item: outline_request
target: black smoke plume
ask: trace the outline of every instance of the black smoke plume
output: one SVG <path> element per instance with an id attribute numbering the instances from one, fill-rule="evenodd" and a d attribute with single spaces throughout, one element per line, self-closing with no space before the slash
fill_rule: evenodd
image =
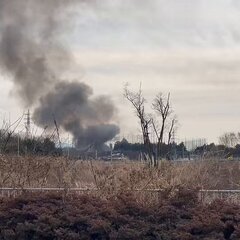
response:
<path id="1" fill-rule="evenodd" d="M 67 131 L 71 133 L 74 137 L 74 139 L 78 146 L 82 146 L 86 147 L 91 144 L 100 145 L 107 141 L 112 139 L 115 135 L 119 133 L 119 128 L 113 124 L 109 124 L 114 114 L 115 109 L 108 96 L 92 97 L 93 93 L 91 88 L 84 83 L 68 82 L 61 82 L 55 85 L 54 90 L 47 94 L 47 95 L 40 99 L 40 106 L 35 110 L 34 117 L 40 126 L 53 126 L 53 118 Z M 48 113 L 54 113 L 54 116 L 50 114 Z"/>
<path id="2" fill-rule="evenodd" d="M 86 146 L 90 144 L 102 144 L 111 139 L 119 132 L 119 128 L 111 122 L 115 112 L 115 108 L 110 98 L 106 96 L 94 97 L 91 88 L 83 83 L 63 80 L 65 71 L 66 73 L 69 66 L 74 64 L 70 52 L 59 43 L 58 36 L 64 33 L 67 28 L 67 16 L 69 16 L 69 12 L 77 6 L 80 8 L 83 1 L 59 0 L 0 0 L 0 68 L 14 83 L 14 92 L 21 100 L 25 107 L 31 107 L 35 108 L 34 115 L 35 122 L 40 126 L 46 126 L 54 127 L 54 118 L 59 125 L 72 134 L 76 142 L 80 146 Z"/>

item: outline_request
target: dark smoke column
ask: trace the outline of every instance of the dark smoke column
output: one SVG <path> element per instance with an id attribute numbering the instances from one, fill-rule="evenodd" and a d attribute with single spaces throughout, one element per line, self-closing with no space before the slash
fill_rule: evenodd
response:
<path id="1" fill-rule="evenodd" d="M 79 147 L 86 147 L 90 145 L 102 145 L 116 136 L 119 132 L 119 127 L 111 123 L 111 121 L 115 112 L 115 108 L 109 97 L 103 96 L 92 98 L 93 93 L 91 88 L 84 83 L 72 82 L 61 82 L 55 85 L 54 90 L 42 98 L 40 100 L 40 105 L 36 109 L 34 115 L 35 120 L 41 127 L 48 126 L 53 127 L 53 114 L 58 124 L 73 135 L 75 141 Z"/>
<path id="2" fill-rule="evenodd" d="M 36 124 L 43 127 L 48 126 L 53 128 L 54 118 L 60 127 L 72 134 L 78 146 L 86 146 L 90 144 L 100 145 L 110 140 L 119 133 L 119 128 L 113 122 L 114 114 L 116 110 L 110 98 L 106 96 L 94 97 L 91 88 L 85 84 L 76 81 L 64 80 L 63 73 L 68 71 L 68 66 L 75 65 L 70 53 L 67 48 L 63 48 L 59 43 L 57 36 L 58 32 L 64 33 L 67 29 L 65 16 L 69 9 L 81 8 L 81 3 L 87 1 L 75 0 L 0 0 L 0 69 L 3 73 L 7 74 L 14 84 L 14 93 L 21 101 L 24 107 L 28 107 L 35 108 L 34 117 Z"/>

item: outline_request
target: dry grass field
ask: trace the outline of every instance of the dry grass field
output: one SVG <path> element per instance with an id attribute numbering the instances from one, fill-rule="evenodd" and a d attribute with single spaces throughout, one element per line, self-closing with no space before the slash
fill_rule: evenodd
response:
<path id="1" fill-rule="evenodd" d="M 111 193 L 120 191 L 139 190 L 154 189 L 169 190 L 173 191 L 178 188 L 195 189 L 240 189 L 240 162 L 236 161 L 203 160 L 188 162 L 175 162 L 163 161 L 159 163 L 158 167 L 152 168 L 145 164 L 138 162 L 119 162 L 89 161 L 73 160 L 62 157 L 57 158 L 49 157 L 39 157 L 33 156 L 21 157 L 0 155 L 0 187 L 14 187 L 22 188 L 31 187 L 44 188 L 48 187 L 63 188 L 96 188 L 106 193 Z"/>
<path id="2" fill-rule="evenodd" d="M 38 157 L 30 156 L 26 157 L 8 156 L 0 155 L 0 188 L 61 188 L 68 189 L 72 188 L 97 189 L 101 195 L 106 197 L 114 195 L 120 192 L 136 192 L 139 196 L 142 191 L 157 190 L 167 194 L 174 194 L 180 189 L 190 189 L 194 190 L 207 189 L 216 189 L 221 190 L 225 189 L 232 190 L 240 189 L 240 162 L 236 161 L 204 160 L 185 162 L 178 162 L 160 161 L 158 167 L 153 168 L 146 164 L 135 161 L 123 162 L 86 161 L 74 160 L 63 157 Z"/>

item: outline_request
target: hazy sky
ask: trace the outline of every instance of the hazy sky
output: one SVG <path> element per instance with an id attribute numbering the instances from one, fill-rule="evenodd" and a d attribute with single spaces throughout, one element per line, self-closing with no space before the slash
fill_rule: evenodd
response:
<path id="1" fill-rule="evenodd" d="M 72 27 L 67 30 L 62 39 L 70 48 L 80 67 L 71 70 L 73 76 L 81 75 L 81 79 L 93 87 L 96 94 L 110 94 L 119 108 L 118 119 L 123 134 L 136 134 L 138 128 L 131 105 L 123 97 L 123 89 L 124 83 L 128 82 L 133 89 L 137 89 L 141 81 L 144 93 L 149 103 L 158 92 L 171 92 L 173 105 L 179 119 L 180 125 L 177 136 L 182 139 L 186 138 L 205 137 L 210 141 L 217 141 L 218 136 L 227 131 L 240 131 L 240 0 L 128 0 L 95 0 L 96 4 L 82 6 L 73 17 Z M 1 93 L 0 110 L 5 113 L 11 112 L 11 117 L 14 118 L 24 110 L 18 107 L 18 101 L 11 94 L 12 83 L 1 78 Z"/>

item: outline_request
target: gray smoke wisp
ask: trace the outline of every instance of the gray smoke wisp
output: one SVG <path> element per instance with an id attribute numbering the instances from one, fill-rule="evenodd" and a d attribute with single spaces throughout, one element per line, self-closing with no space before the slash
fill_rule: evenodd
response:
<path id="1" fill-rule="evenodd" d="M 57 37 L 67 32 L 68 24 L 67 18 L 69 10 L 74 8 L 75 4 L 80 5 L 83 1 L 65 0 L 0 0 L 0 69 L 12 79 L 14 86 L 13 92 L 20 98 L 24 106 L 35 108 L 33 117 L 36 123 L 40 126 L 45 126 L 54 127 L 54 119 L 66 131 L 72 134 L 78 146 L 86 146 L 90 144 L 102 144 L 111 139 L 119 133 L 119 129 L 116 125 L 112 123 L 113 117 L 116 110 L 110 98 L 106 96 L 94 97 L 92 89 L 88 85 L 76 81 L 64 80 L 64 73 L 68 71 L 68 67 L 75 64 L 68 49 L 62 47 Z"/>
<path id="2" fill-rule="evenodd" d="M 13 79 L 15 88 L 14 91 L 21 99 L 25 106 L 29 106 L 36 102 L 39 97 L 45 92 L 47 88 L 55 82 L 56 77 L 51 68 L 56 63 L 52 57 L 56 51 L 63 60 L 69 57 L 65 51 L 57 45 L 59 44 L 53 44 L 55 31 L 57 31 L 58 27 L 56 20 L 63 5 L 61 5 L 61 1 L 52 0 L 48 1 L 26 0 L 15 0 L 11 1 L 5 0 L 0 0 L 0 60 L 1 68 Z M 54 3 L 59 3 L 55 5 Z"/>

